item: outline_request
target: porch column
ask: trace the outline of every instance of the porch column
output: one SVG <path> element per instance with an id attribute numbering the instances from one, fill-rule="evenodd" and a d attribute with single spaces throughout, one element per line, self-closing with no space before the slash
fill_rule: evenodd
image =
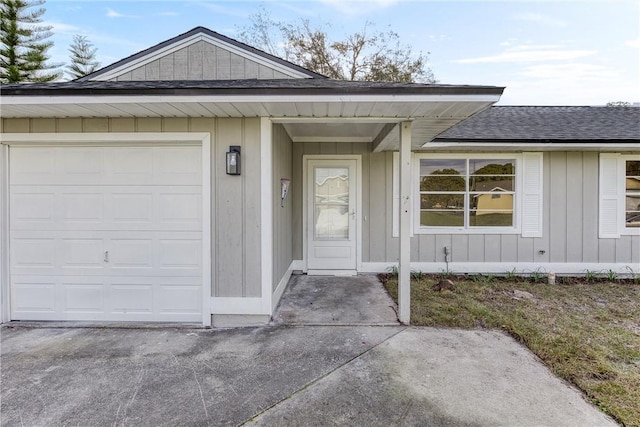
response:
<path id="1" fill-rule="evenodd" d="M 410 323 L 410 221 L 410 210 L 412 205 L 411 178 L 411 138 L 412 122 L 406 121 L 400 124 L 399 172 L 400 176 L 399 182 L 400 186 L 399 239 L 398 293 L 398 304 L 399 318 L 400 322 L 406 324 Z"/>

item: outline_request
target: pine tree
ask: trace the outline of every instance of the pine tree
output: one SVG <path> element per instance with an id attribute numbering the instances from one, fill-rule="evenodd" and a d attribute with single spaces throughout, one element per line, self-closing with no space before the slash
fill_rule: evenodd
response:
<path id="1" fill-rule="evenodd" d="M 46 63 L 50 58 L 47 52 L 53 45 L 53 41 L 45 41 L 52 35 L 51 26 L 35 25 L 42 22 L 41 16 L 45 13 L 45 9 L 41 7 L 45 0 L 0 0 L 0 82 L 5 83 L 36 82 L 48 82 L 61 77 L 61 73 L 55 69 L 61 65 Z M 35 10 L 28 11 L 33 7 L 39 7 Z"/>
<path id="2" fill-rule="evenodd" d="M 95 60 L 95 54 L 98 48 L 93 48 L 93 44 L 89 42 L 86 36 L 78 35 L 74 35 L 72 44 L 69 49 L 71 62 L 70 65 L 66 66 L 68 75 L 75 79 L 82 77 L 95 71 L 100 66 L 99 62 Z"/>

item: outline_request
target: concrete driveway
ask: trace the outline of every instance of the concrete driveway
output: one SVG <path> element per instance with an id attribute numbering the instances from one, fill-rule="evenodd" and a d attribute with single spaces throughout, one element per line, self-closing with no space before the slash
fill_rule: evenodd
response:
<path id="1" fill-rule="evenodd" d="M 229 426 L 249 424 L 276 426 L 350 425 L 355 426 L 419 425 L 442 426 L 496 426 L 501 425 L 598 426 L 617 425 L 585 400 L 580 392 L 554 377 L 529 351 L 501 332 L 405 327 L 397 323 L 396 306 L 375 276 L 337 277 L 293 276 L 269 327 L 209 330 L 181 328 L 69 328 L 11 325 L 1 328 L 0 418 L 2 426 L 180 426 Z"/>
<path id="2" fill-rule="evenodd" d="M 554 377 L 533 355 L 510 338 L 498 332 L 452 330 L 395 326 L 302 326 L 274 325 L 266 327 L 220 330 L 184 329 L 31 328 L 6 326 L 1 329 L 1 425 L 6 426 L 156 426 L 199 425 L 219 426 L 247 424 L 289 426 L 329 425 L 373 426 L 404 425 L 466 426 L 497 425 L 604 426 L 616 424 L 587 402 L 578 391 Z"/>

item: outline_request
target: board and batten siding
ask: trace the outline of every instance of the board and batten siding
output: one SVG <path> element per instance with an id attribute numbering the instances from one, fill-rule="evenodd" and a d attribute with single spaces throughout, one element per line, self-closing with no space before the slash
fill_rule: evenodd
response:
<path id="1" fill-rule="evenodd" d="M 451 251 L 451 262 L 554 263 L 617 263 L 635 265 L 640 264 L 640 239 L 636 236 L 622 236 L 618 239 L 599 239 L 598 234 L 598 152 L 545 152 L 543 162 L 543 229 L 541 238 L 529 238 L 516 234 L 417 234 L 418 245 L 412 244 L 412 261 L 427 262 L 445 262 L 444 247 L 449 247 Z"/>
<path id="2" fill-rule="evenodd" d="M 260 173 L 260 119 L 251 118 L 66 118 L 56 119 L 2 119 L 0 132 L 16 133 L 110 132 L 211 132 L 212 224 L 212 297 L 261 297 L 261 288 Z M 230 145 L 242 146 L 242 176 L 226 176 L 225 157 Z"/>
<path id="3" fill-rule="evenodd" d="M 281 72 L 204 41 L 199 41 L 118 76 L 110 80 L 123 81 L 190 80 L 224 80 L 247 79 L 277 79 L 290 78 Z"/>
<path id="4" fill-rule="evenodd" d="M 628 264 L 632 267 L 640 265 L 640 237 L 625 235 L 617 239 L 599 239 L 598 234 L 598 152 L 545 152 L 543 156 L 543 221 L 542 238 L 523 237 L 519 234 L 416 234 L 411 239 L 411 262 L 445 262 L 444 246 L 450 249 L 450 262 L 459 263 L 611 263 Z M 293 255 L 295 259 L 302 259 L 302 156 L 306 154 L 361 154 L 363 167 L 362 262 L 392 263 L 398 260 L 399 239 L 392 237 L 393 221 L 392 209 L 393 189 L 393 152 L 372 153 L 368 143 L 293 143 L 293 175 L 292 188 L 294 205 L 293 220 Z"/>
<path id="5" fill-rule="evenodd" d="M 294 197 L 290 190 L 283 207 L 281 203 L 281 178 L 292 179 L 292 142 L 282 124 L 274 124 L 272 133 L 273 183 L 273 274 L 272 282 L 274 291 L 293 261 L 292 242 L 293 223 L 292 218 Z"/>

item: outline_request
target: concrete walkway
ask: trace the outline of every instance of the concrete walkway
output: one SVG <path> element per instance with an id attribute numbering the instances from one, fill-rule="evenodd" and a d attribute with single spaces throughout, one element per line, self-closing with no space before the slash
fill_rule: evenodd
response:
<path id="1" fill-rule="evenodd" d="M 398 325 L 396 305 L 375 275 L 361 275 L 348 277 L 293 275 L 273 317 L 273 323 L 279 325 Z"/>
<path id="2" fill-rule="evenodd" d="M 315 426 L 334 425 L 365 426 L 414 425 L 447 426 L 613 426 L 617 425 L 584 399 L 581 393 L 553 376 L 532 354 L 509 337 L 496 331 L 418 328 L 396 325 L 395 314 L 379 316 L 390 300 L 370 275 L 351 281 L 329 281 L 301 276 L 295 279 L 273 325 L 263 327 L 213 330 L 178 328 L 117 329 L 113 328 L 62 328 L 3 326 L 0 330 L 1 339 L 0 382 L 0 425 L 38 426 L 67 425 L 96 426 L 229 426 L 250 424 L 270 426 Z M 340 295 L 335 301 L 348 303 L 349 309 L 338 308 L 320 289 Z M 303 290 L 317 289 L 318 299 L 305 299 Z M 357 282 L 366 297 L 357 298 Z M 359 325 L 369 321 L 375 326 Z"/>

